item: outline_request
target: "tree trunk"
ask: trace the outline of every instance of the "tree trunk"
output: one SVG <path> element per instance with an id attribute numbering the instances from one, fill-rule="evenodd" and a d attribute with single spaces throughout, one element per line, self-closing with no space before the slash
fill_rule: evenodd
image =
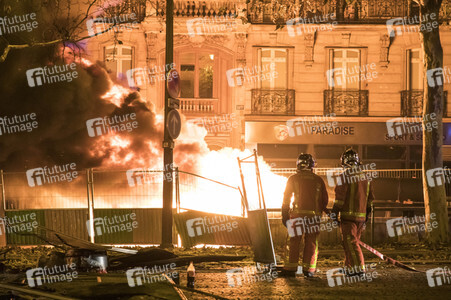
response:
<path id="1" fill-rule="evenodd" d="M 440 40 L 439 29 L 436 24 L 436 28 L 429 32 L 425 30 L 420 31 L 420 35 L 424 54 L 424 95 L 423 118 L 423 157 L 422 159 L 423 189 L 425 205 L 426 221 L 429 225 L 438 224 L 435 228 L 431 227 L 432 231 L 426 231 L 429 243 L 435 244 L 448 241 L 448 216 L 445 189 L 445 179 L 442 175 L 442 184 L 428 185 L 427 176 L 427 171 L 433 169 L 443 167 L 442 153 L 443 135 L 443 127 L 442 120 L 444 104 L 443 90 L 444 78 L 441 78 L 441 84 L 436 84 L 432 86 L 428 85 L 427 74 L 427 70 L 439 68 L 443 68 L 443 51 Z M 420 8 L 421 26 L 432 25 L 434 21 L 438 25 L 439 12 L 442 0 L 422 0 L 420 4 Z M 435 114 L 438 126 L 430 131 L 427 130 L 426 123 L 431 121 L 431 114 Z M 436 18 L 431 20 L 431 14 L 435 14 Z M 431 214 L 435 214 L 435 218 L 431 218 Z"/>

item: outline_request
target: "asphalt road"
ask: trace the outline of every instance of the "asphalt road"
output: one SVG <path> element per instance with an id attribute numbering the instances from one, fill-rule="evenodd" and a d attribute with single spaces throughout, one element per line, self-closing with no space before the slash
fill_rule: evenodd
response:
<path id="1" fill-rule="evenodd" d="M 337 284 L 337 277 L 333 278 L 335 286 L 330 287 L 325 273 L 333 267 L 319 269 L 318 278 L 307 279 L 300 275 L 295 278 L 271 278 L 271 282 L 262 277 L 255 278 L 255 283 L 250 276 L 241 278 L 241 286 L 234 277 L 235 287 L 228 285 L 228 278 L 225 270 L 213 272 L 206 272 L 198 271 L 196 278 L 196 288 L 229 299 L 351 299 L 451 299 L 451 273 L 448 281 L 440 286 L 430 287 L 425 273 L 415 273 L 381 263 L 373 269 L 373 277 L 367 277 L 361 281 L 342 282 L 341 286 Z M 422 265 L 415 268 L 424 271 L 438 267 L 437 265 Z M 189 299 L 205 299 L 205 296 L 194 295 L 189 295 Z M 182 284 L 186 280 L 182 275 Z M 448 266 L 451 266 L 451 261 Z"/>

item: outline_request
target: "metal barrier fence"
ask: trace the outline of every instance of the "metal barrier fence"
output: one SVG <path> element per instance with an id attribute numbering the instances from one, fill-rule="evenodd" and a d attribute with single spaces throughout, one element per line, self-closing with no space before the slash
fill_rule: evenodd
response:
<path id="1" fill-rule="evenodd" d="M 115 215 L 135 213 L 141 227 L 132 233 L 106 235 L 96 238 L 96 242 L 134 244 L 158 244 L 161 239 L 162 170 L 142 170 L 122 171 L 89 170 L 78 173 L 78 178 L 69 182 L 61 182 L 40 185 L 37 181 L 34 186 L 30 186 L 26 173 L 8 172 L 0 172 L 2 208 L 7 216 L 21 215 L 36 211 L 36 218 L 45 226 L 84 239 L 88 239 L 86 221 L 90 218 L 107 218 Z M 375 244 L 387 240 L 385 223 L 388 219 L 411 214 L 420 215 L 424 213 L 421 178 L 421 170 L 376 170 L 380 176 L 374 180 L 376 198 L 375 215 L 372 230 L 367 230 L 367 239 L 374 239 Z M 180 214 L 187 210 L 195 210 L 207 213 L 219 213 L 233 215 L 244 215 L 239 188 L 227 185 L 192 173 L 175 170 L 174 183 L 174 206 Z M 275 244 L 285 243 L 286 239 L 286 230 L 281 226 L 279 209 L 271 209 L 268 213 L 271 219 L 271 229 Z M 36 239 L 9 235 L 8 244 L 40 244 Z M 335 243 L 339 241 L 339 234 L 336 230 L 323 234 L 320 238 L 321 243 Z M 225 236 L 215 240 L 223 245 L 241 244 L 242 238 L 232 236 L 229 241 Z M 296 169 L 277 169 L 273 172 L 282 175 L 293 174 Z M 323 177 L 328 169 L 315 169 Z M 172 241 L 177 242 L 177 233 L 174 229 Z M 333 200 L 333 189 L 329 189 L 329 195 Z M 401 203 L 405 201 L 414 202 L 409 205 Z"/>

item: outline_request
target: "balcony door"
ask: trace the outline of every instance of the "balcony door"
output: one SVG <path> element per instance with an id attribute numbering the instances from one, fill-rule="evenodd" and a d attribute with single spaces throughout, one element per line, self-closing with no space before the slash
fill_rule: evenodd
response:
<path id="1" fill-rule="evenodd" d="M 180 70 L 181 88 L 181 92 L 180 96 L 181 100 L 181 107 L 182 111 L 192 113 L 212 113 L 216 111 L 218 107 L 217 85 L 218 83 L 217 74 L 218 76 L 216 60 L 218 59 L 216 51 L 198 51 L 186 52 L 184 51 L 179 53 L 178 52 L 176 64 Z"/>
<path id="2" fill-rule="evenodd" d="M 331 72 L 329 73 L 331 77 L 328 81 L 331 89 L 350 90 L 360 90 L 361 84 L 361 58 L 360 49 L 331 49 L 330 52 L 330 58 Z"/>
<path id="3" fill-rule="evenodd" d="M 329 64 L 326 73 L 328 89 L 324 91 L 324 106 L 325 114 L 335 113 L 336 115 L 347 116 L 364 116 L 368 114 L 368 91 L 361 88 L 365 85 L 366 76 L 370 71 L 370 65 L 362 66 L 362 49 L 337 48 L 339 49 L 329 49 Z"/>

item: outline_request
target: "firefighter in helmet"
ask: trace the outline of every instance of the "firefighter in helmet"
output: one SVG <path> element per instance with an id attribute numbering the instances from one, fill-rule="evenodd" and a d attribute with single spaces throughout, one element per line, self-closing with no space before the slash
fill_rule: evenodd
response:
<path id="1" fill-rule="evenodd" d="M 342 242 L 345 254 L 345 260 L 344 264 L 345 268 L 352 268 L 351 275 L 359 275 L 365 273 L 364 257 L 358 242 L 365 227 L 365 225 L 371 212 L 371 204 L 374 197 L 372 184 L 362 171 L 360 164 L 360 160 L 357 152 L 352 149 L 348 149 L 341 155 L 341 164 L 344 170 L 341 176 L 341 181 L 336 184 L 335 189 L 335 200 L 331 216 L 340 217 L 340 226 L 342 237 Z"/>
<path id="2" fill-rule="evenodd" d="M 284 194 L 282 209 L 282 222 L 287 229 L 290 237 L 289 242 L 289 261 L 285 265 L 281 275 L 288 276 L 294 276 L 297 270 L 300 257 L 302 238 L 304 242 L 304 246 L 302 260 L 302 266 L 303 272 L 306 277 L 313 277 L 316 270 L 316 266 L 318 250 L 319 225 L 323 211 L 327 213 L 328 194 L 325 184 L 321 177 L 312 172 L 316 162 L 310 154 L 300 154 L 297 161 L 297 173 L 289 177 Z M 294 197 L 291 211 L 290 208 L 292 197 Z"/>

